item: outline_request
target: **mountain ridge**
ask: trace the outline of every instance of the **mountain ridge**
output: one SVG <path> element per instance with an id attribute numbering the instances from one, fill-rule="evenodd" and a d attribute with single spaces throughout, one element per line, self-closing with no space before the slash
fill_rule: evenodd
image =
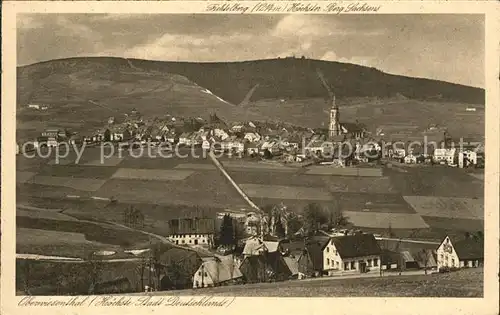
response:
<path id="1" fill-rule="evenodd" d="M 376 69 L 352 64 L 299 58 L 272 59 L 221 63 L 171 62 L 112 57 L 79 57 L 46 61 L 17 68 L 18 130 L 30 130 L 28 137 L 32 137 L 48 125 L 85 132 L 101 128 L 109 116 L 123 115 L 136 107 L 142 114 L 152 117 L 168 114 L 181 117 L 197 117 L 208 118 L 213 112 L 226 121 L 275 120 L 312 128 L 326 126 L 330 104 L 328 93 L 318 77 L 316 69 L 320 69 L 331 88 L 335 91 L 337 102 L 342 107 L 340 116 L 343 121 L 358 121 L 365 124 L 373 131 L 380 127 L 396 123 L 405 123 L 412 128 L 416 126 L 423 131 L 429 124 L 448 125 L 455 132 L 466 135 L 484 135 L 484 89 L 428 79 L 413 78 L 388 74 Z M 34 111 L 26 108 L 29 103 L 48 104 L 49 111 Z M 478 109 L 477 113 L 465 111 L 471 105 Z"/>
<path id="2" fill-rule="evenodd" d="M 283 58 L 220 62 L 160 61 L 131 58 L 111 57 L 76 57 L 50 60 L 19 67 L 17 70 L 62 62 L 91 61 L 98 63 L 113 61 L 116 67 L 118 61 L 128 65 L 130 61 L 135 67 L 145 70 L 160 70 L 181 75 L 213 92 L 222 98 L 234 104 L 238 104 L 244 100 L 245 96 L 255 85 L 259 84 L 259 88 L 253 94 L 251 101 L 267 98 L 294 97 L 326 97 L 326 92 L 316 76 L 315 69 L 319 68 L 323 71 L 326 78 L 335 91 L 338 97 L 362 97 L 367 96 L 390 97 L 398 93 L 409 98 L 423 100 L 441 95 L 441 99 L 445 100 L 476 104 L 484 104 L 484 89 L 445 81 L 425 78 L 419 78 L 386 73 L 375 68 L 348 63 L 302 58 Z M 294 92 L 305 80 L 313 83 L 298 91 Z M 297 84 L 285 81 L 290 78 L 290 74 L 294 74 Z M 229 91 L 237 87 L 237 91 L 230 92 L 224 90 L 225 85 Z M 268 91 L 262 92 L 266 89 L 275 91 L 275 95 Z M 365 83 L 355 82 L 357 78 Z M 343 76 L 347 76 L 348 80 L 343 80 Z"/>

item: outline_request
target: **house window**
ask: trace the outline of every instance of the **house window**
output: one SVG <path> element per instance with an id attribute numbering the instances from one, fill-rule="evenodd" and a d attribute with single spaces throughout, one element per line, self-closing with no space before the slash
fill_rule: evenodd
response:
<path id="1" fill-rule="evenodd" d="M 198 274 L 198 276 L 201 276 L 201 271 L 199 271 Z"/>
<path id="2" fill-rule="evenodd" d="M 192 240 L 189 240 L 190 245 L 192 242 Z"/>
<path id="3" fill-rule="evenodd" d="M 331 265 L 330 264 L 330 259 L 327 258 L 327 266 Z"/>
<path id="4" fill-rule="evenodd" d="M 349 263 L 345 262 L 344 265 L 344 270 L 349 270 Z"/>
<path id="5" fill-rule="evenodd" d="M 451 266 L 455 266 L 455 261 L 453 257 L 451 260 Z"/>
<path id="6" fill-rule="evenodd" d="M 373 259 L 373 266 L 377 267 L 378 265 L 378 259 Z"/>
<path id="7" fill-rule="evenodd" d="M 207 241 L 204 239 L 202 239 L 202 242 L 205 243 Z"/>
<path id="8" fill-rule="evenodd" d="M 372 266 L 372 261 L 373 260 L 369 259 L 367 261 L 367 266 L 370 267 Z"/>
<path id="9" fill-rule="evenodd" d="M 326 247 L 327 254 L 329 251 L 329 247 Z"/>
<path id="10" fill-rule="evenodd" d="M 185 244 L 185 240 L 182 240 L 182 244 Z"/>
<path id="11" fill-rule="evenodd" d="M 207 277 L 208 276 L 206 271 L 205 273 L 204 271 L 204 277 Z"/>
<path id="12" fill-rule="evenodd" d="M 355 261 L 352 261 L 350 267 L 350 269 L 354 270 L 355 269 L 356 269 L 355 265 Z"/>
<path id="13" fill-rule="evenodd" d="M 339 267 L 339 262 L 337 260 L 336 264 L 337 270 Z"/>

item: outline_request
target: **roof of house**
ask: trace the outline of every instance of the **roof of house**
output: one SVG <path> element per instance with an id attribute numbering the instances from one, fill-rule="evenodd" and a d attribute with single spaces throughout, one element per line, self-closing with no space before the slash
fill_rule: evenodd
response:
<path id="1" fill-rule="evenodd" d="M 286 251 L 293 255 L 300 255 L 304 250 L 304 248 L 305 244 L 303 240 L 298 240 L 300 241 L 291 241 L 283 242 L 281 243 L 281 247 Z"/>
<path id="2" fill-rule="evenodd" d="M 268 252 L 276 252 L 278 249 L 280 243 L 276 241 L 264 241 L 265 248 L 266 248 Z"/>
<path id="3" fill-rule="evenodd" d="M 245 255 L 258 255 L 260 249 L 261 250 L 265 246 L 263 242 L 256 238 L 251 238 L 246 241 L 242 254 Z"/>
<path id="4" fill-rule="evenodd" d="M 242 277 L 243 275 L 232 259 L 219 259 L 221 260 L 211 259 L 213 260 L 208 260 L 203 263 L 204 269 L 211 276 L 213 283 L 218 283 L 228 281 L 232 279 L 236 279 Z"/>
<path id="5" fill-rule="evenodd" d="M 283 257 L 284 260 L 292 275 L 297 275 L 299 272 L 299 265 L 297 260 L 293 258 L 289 257 Z"/>
<path id="6" fill-rule="evenodd" d="M 435 254 L 435 251 L 429 249 L 425 249 L 412 254 L 420 268 L 431 267 L 436 267 L 437 265 Z"/>
<path id="7" fill-rule="evenodd" d="M 306 241 L 305 249 L 308 255 L 315 270 L 323 270 L 323 250 L 328 243 L 330 238 L 326 236 L 314 236 Z"/>
<path id="8" fill-rule="evenodd" d="M 381 250 L 373 234 L 355 234 L 346 236 L 334 237 L 331 239 L 335 246 L 341 258 L 351 258 L 364 256 L 377 255 L 381 254 Z"/>
<path id="9" fill-rule="evenodd" d="M 364 130 L 363 126 L 359 124 L 355 123 L 345 122 L 341 122 L 341 126 L 345 128 L 349 132 L 360 132 Z"/>
<path id="10" fill-rule="evenodd" d="M 477 239 L 470 237 L 463 240 L 456 242 L 453 246 L 460 260 L 467 259 L 484 259 L 484 239 Z"/>
<path id="11" fill-rule="evenodd" d="M 278 252 L 270 252 L 265 255 L 261 255 L 249 256 L 243 260 L 240 268 L 244 276 L 248 278 L 254 278 L 256 275 L 251 271 L 261 270 L 265 268 L 268 268 L 279 274 L 291 275 L 291 271 L 284 260 L 282 255 Z"/>
<path id="12" fill-rule="evenodd" d="M 169 221 L 169 234 L 211 234 L 215 233 L 215 220 L 211 218 L 184 218 L 180 219 L 173 219 Z"/>
<path id="13" fill-rule="evenodd" d="M 401 251 L 401 253 L 400 253 L 402 258 L 405 263 L 408 262 L 415 262 L 415 260 L 411 253 L 408 251 Z"/>
<path id="14" fill-rule="evenodd" d="M 400 253 L 393 251 L 385 249 L 384 248 L 381 252 L 381 264 L 384 265 L 399 263 L 400 261 Z"/>

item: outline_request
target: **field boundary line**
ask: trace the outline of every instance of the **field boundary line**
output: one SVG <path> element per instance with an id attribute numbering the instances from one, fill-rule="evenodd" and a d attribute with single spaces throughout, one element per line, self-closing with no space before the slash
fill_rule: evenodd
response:
<path id="1" fill-rule="evenodd" d="M 231 177 L 224 168 L 223 166 L 217 159 L 212 151 L 209 151 L 209 156 L 215 165 L 229 181 L 241 196 L 249 205 L 249 206 L 258 211 L 261 212 L 261 209 L 254 203 Z"/>

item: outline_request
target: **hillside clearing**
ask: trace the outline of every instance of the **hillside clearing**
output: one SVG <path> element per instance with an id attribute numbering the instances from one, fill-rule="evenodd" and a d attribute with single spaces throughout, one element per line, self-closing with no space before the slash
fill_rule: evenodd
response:
<path id="1" fill-rule="evenodd" d="M 423 220 L 421 216 L 417 214 L 397 213 L 369 212 L 363 212 L 345 211 L 344 213 L 349 219 L 349 221 L 358 227 L 379 228 L 388 228 L 390 227 L 396 229 L 424 229 L 430 226 Z"/>
<path id="2" fill-rule="evenodd" d="M 461 198 L 441 197 L 417 196 L 404 196 L 405 201 L 413 207 L 417 213 L 423 216 L 428 216 L 449 218 L 468 219 L 484 219 L 484 199 Z"/>
<path id="3" fill-rule="evenodd" d="M 140 169 L 120 168 L 113 174 L 111 178 L 118 179 L 133 179 L 137 180 L 170 181 L 174 181 L 183 180 L 187 178 L 193 174 L 193 171 L 179 170 L 154 170 Z"/>
<path id="4" fill-rule="evenodd" d="M 245 193 L 251 198 L 264 198 L 287 199 L 312 200 L 318 200 L 323 201 L 328 200 L 332 200 L 332 196 L 326 191 L 316 188 L 303 187 L 291 186 L 265 185 L 248 184 L 239 185 Z"/>

